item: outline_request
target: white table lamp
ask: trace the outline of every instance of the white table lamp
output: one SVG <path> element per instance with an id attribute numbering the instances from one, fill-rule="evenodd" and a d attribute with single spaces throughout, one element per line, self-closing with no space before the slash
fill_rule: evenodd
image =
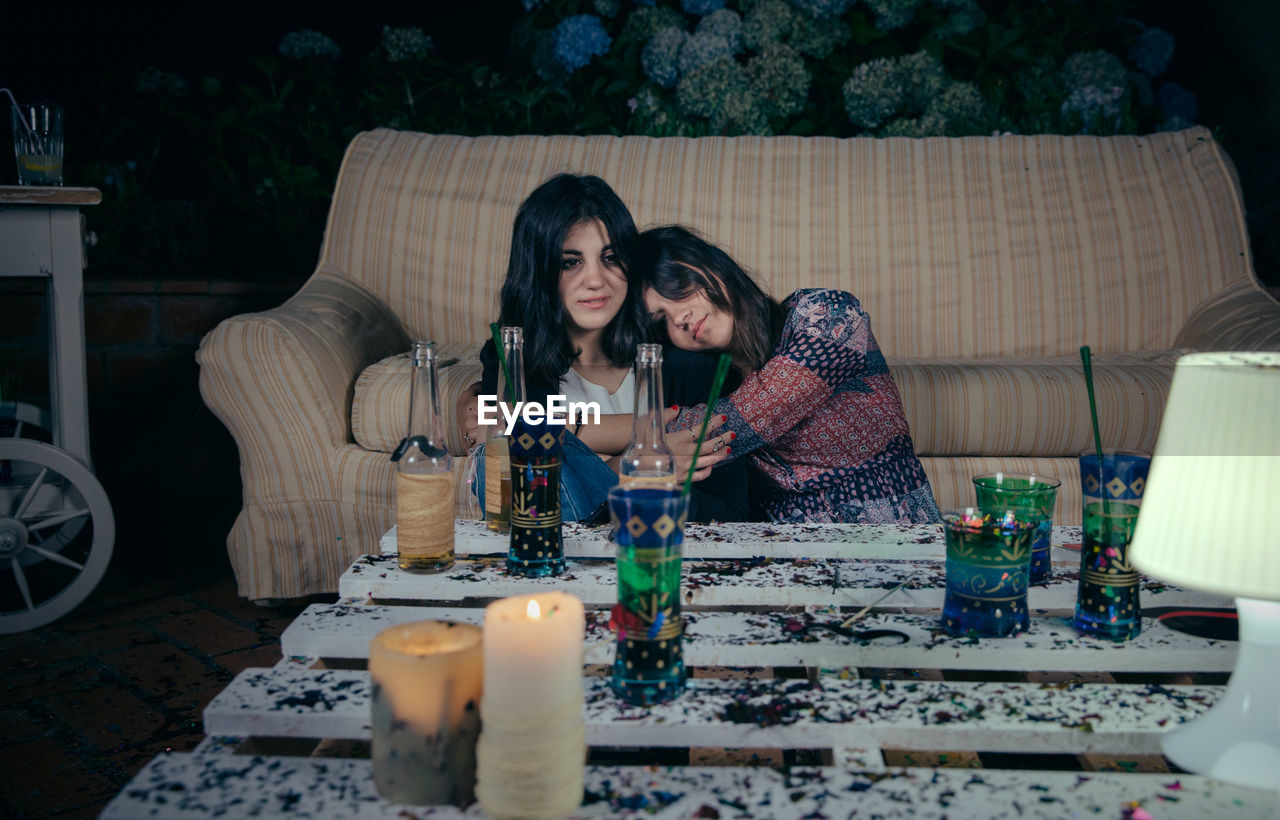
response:
<path id="1" fill-rule="evenodd" d="M 1167 733 L 1163 742 L 1163 753 L 1180 768 L 1244 786 L 1280 790 L 1280 353 L 1199 353 L 1181 357 L 1177 363 L 1130 551 L 1131 559 L 1141 571 L 1179 585 L 1236 596 L 1239 628 L 1239 651 L 1234 671 L 1222 699 L 1200 718 Z"/>

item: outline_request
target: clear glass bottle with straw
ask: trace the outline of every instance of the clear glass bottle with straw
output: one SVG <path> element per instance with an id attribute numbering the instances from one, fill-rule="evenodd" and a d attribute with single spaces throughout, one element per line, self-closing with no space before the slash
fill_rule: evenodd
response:
<path id="1" fill-rule="evenodd" d="M 628 487 L 674 488 L 677 484 L 675 460 L 666 442 L 664 428 L 662 378 L 662 347 L 657 344 L 639 344 L 637 348 L 635 363 L 635 381 L 636 385 L 632 437 L 629 445 L 622 454 L 619 469 L 621 486 Z"/>
<path id="2" fill-rule="evenodd" d="M 448 451 L 444 434 L 437 374 L 438 354 L 434 342 L 414 341 L 411 353 L 410 409 L 407 435 L 392 458 L 397 467 L 396 485 L 398 562 L 401 570 L 414 573 L 436 573 L 447 569 L 455 563 L 452 458 Z"/>
<path id="3" fill-rule="evenodd" d="M 484 519 L 488 530 L 508 535 L 510 528 L 511 494 L 511 480 L 509 446 L 509 439 L 504 433 L 505 425 L 499 412 L 499 422 L 486 428 L 485 458 Z M 503 327 L 501 339 L 502 362 L 517 358 L 512 351 L 523 346 L 522 327 Z M 514 402 L 523 399 L 523 383 L 519 399 L 513 397 L 514 387 L 505 368 L 500 366 L 497 381 L 497 396 L 499 403 L 514 409 Z"/>

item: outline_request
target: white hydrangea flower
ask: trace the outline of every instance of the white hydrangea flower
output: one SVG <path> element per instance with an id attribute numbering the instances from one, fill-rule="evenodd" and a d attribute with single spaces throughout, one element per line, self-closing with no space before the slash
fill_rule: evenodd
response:
<path id="1" fill-rule="evenodd" d="M 278 50 L 281 55 L 294 59 L 319 58 L 336 58 L 341 55 L 341 50 L 335 41 L 322 33 L 311 30 L 300 30 L 286 34 L 279 45 Z"/>
<path id="2" fill-rule="evenodd" d="M 380 46 L 388 61 L 394 63 L 424 59 L 433 48 L 433 40 L 417 27 L 405 27 L 393 28 L 384 24 Z"/>

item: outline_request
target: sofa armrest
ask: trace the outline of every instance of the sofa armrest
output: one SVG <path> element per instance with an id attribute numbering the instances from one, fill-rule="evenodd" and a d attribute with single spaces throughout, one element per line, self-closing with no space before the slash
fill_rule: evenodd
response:
<path id="1" fill-rule="evenodd" d="M 200 367 L 200 391 L 205 402 L 229 429 L 240 451 L 246 496 L 295 497 L 304 485 L 306 493 L 329 497 L 327 453 L 351 441 L 350 412 L 354 382 L 364 366 L 410 345 L 399 320 L 385 304 L 339 270 L 322 266 L 286 303 L 266 311 L 235 316 L 223 321 L 202 340 L 196 357 Z M 280 470 L 281 462 L 294 462 L 296 466 Z"/>
<path id="2" fill-rule="evenodd" d="M 1204 351 L 1280 351 L 1280 304 L 1252 282 L 1241 282 L 1224 290 L 1197 308 L 1187 320 L 1174 342 L 1174 348 L 1191 348 Z"/>

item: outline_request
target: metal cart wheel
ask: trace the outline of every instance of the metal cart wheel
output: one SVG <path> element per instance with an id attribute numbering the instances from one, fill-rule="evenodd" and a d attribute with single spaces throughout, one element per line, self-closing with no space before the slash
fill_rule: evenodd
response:
<path id="1" fill-rule="evenodd" d="M 20 632 L 48 624 L 71 611 L 89 595 L 103 577 L 112 553 L 115 534 L 114 517 L 106 493 L 90 471 L 65 452 L 49 444 L 15 437 L 0 439 L 0 461 L 9 463 L 9 477 L 0 482 L 0 634 Z M 77 520 L 80 529 L 70 537 L 63 538 L 65 524 Z"/>

